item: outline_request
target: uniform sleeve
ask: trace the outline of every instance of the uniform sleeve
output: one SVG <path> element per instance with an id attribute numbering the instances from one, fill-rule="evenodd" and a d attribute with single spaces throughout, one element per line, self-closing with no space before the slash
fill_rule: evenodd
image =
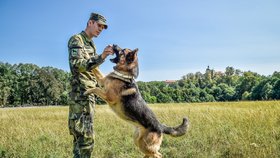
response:
<path id="1" fill-rule="evenodd" d="M 79 37 L 78 38 L 76 34 L 75 36 L 71 37 L 68 43 L 68 47 L 70 64 L 72 67 L 78 69 L 80 72 L 89 71 L 94 68 L 98 66 L 104 62 L 104 60 L 102 60 L 101 55 L 96 55 L 90 58 L 91 59 L 86 59 L 84 55 L 83 44 Z"/>

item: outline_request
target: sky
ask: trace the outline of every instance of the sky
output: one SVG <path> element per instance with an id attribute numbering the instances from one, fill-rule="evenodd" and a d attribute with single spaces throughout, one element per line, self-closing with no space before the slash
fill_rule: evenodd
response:
<path id="1" fill-rule="evenodd" d="M 252 71 L 264 75 L 270 75 L 275 71 L 280 71 L 280 0 L 210 0 L 144 0 L 138 1 L 122 0 L 18 0 L 0 0 L 0 62 L 7 62 L 11 64 L 32 63 L 41 67 L 50 66 L 69 72 L 68 53 L 67 43 L 70 37 L 84 30 L 91 12 L 96 12 L 105 16 L 109 27 L 101 33 L 99 37 L 93 39 L 96 45 L 98 54 L 102 53 L 103 49 L 109 44 L 116 44 L 123 48 L 139 49 L 138 55 L 140 70 L 138 81 L 171 80 L 177 80 L 189 73 L 194 73 L 199 71 L 203 73 L 208 66 L 216 71 L 224 72 L 226 67 L 230 66 L 243 71 Z M 110 73 L 114 65 L 107 59 L 99 68 L 106 74 Z"/>

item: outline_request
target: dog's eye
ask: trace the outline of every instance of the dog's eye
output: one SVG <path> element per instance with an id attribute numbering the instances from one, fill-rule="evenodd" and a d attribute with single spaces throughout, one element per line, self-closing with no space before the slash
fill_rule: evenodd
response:
<path id="1" fill-rule="evenodd" d="M 134 55 L 132 53 L 128 53 L 126 56 L 126 60 L 127 64 L 129 64 L 133 62 L 134 60 Z"/>

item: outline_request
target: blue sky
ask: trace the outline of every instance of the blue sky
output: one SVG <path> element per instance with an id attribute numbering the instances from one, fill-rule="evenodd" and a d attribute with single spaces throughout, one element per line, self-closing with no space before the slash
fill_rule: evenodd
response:
<path id="1" fill-rule="evenodd" d="M 71 35 L 78 33 L 85 29 L 86 23 L 91 12 L 98 12 L 107 18 L 109 28 L 98 37 L 93 39 L 96 44 L 98 53 L 101 53 L 107 44 L 116 44 L 125 48 L 139 48 L 140 74 L 138 80 L 144 81 L 181 79 L 186 73 L 204 72 L 208 65 L 217 71 L 224 71 L 227 66 L 232 66 L 243 71 L 250 70 L 265 75 L 269 75 L 276 71 L 280 71 L 280 0 L 236 0 L 232 1 L 226 0 L 151 0 L 132 1 L 128 0 L 40 0 L 0 0 L 0 61 L 12 64 L 25 63 L 31 63 L 41 66 L 50 66 L 69 71 L 68 60 L 67 42 Z M 101 67 L 102 72 L 109 73 L 114 65 L 107 60 Z"/>

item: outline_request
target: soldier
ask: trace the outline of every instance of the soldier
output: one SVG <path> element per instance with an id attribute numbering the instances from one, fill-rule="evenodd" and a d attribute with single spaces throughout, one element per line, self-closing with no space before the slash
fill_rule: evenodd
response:
<path id="1" fill-rule="evenodd" d="M 73 150 L 74 158 L 90 158 L 93 149 L 94 143 L 93 119 L 95 103 L 95 96 L 93 95 L 86 96 L 82 94 L 89 88 L 94 88 L 97 83 L 94 74 L 90 71 L 96 68 L 103 63 L 107 56 L 113 54 L 113 50 L 111 44 L 106 47 L 101 55 L 97 55 L 95 45 L 91 38 L 98 37 L 101 32 L 108 27 L 106 23 L 106 19 L 102 15 L 95 13 L 91 13 L 90 17 L 87 23 L 86 29 L 80 33 L 72 36 L 68 43 L 69 59 L 70 69 L 72 75 L 70 81 L 72 88 L 70 95 L 72 101 L 69 107 L 69 121 L 68 119 L 70 134 L 74 136 L 73 145 Z"/>

